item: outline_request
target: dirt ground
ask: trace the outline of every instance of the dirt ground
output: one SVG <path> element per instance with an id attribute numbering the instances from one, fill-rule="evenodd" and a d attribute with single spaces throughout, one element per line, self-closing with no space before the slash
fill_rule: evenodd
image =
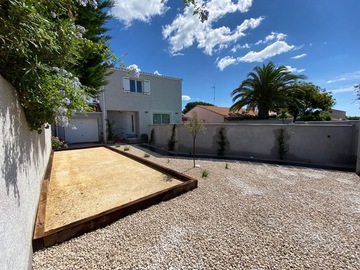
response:
<path id="1" fill-rule="evenodd" d="M 183 182 L 174 178 L 108 149 L 101 147 L 80 149 L 68 151 L 63 151 L 55 152 L 47 197 L 45 220 L 45 232 L 73 222 L 102 212 L 176 185 Z"/>

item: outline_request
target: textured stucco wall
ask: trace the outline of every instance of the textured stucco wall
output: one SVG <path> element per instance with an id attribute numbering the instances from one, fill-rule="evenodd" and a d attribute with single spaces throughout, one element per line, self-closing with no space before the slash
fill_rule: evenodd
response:
<path id="1" fill-rule="evenodd" d="M 290 124 L 287 125 L 275 124 L 208 124 L 205 133 L 199 133 L 196 142 L 196 153 L 201 154 L 216 155 L 219 148 L 218 141 L 218 133 L 220 128 L 224 126 L 226 136 L 229 143 L 226 147 L 225 156 L 234 157 L 273 160 L 279 160 L 279 152 L 278 139 L 281 129 L 284 129 L 285 143 L 288 148 L 286 159 L 288 161 L 314 165 L 345 167 L 355 168 L 358 154 L 358 141 L 359 133 L 358 124 L 350 122 L 340 124 L 338 123 L 334 125 L 329 124 L 315 125 L 310 124 L 306 125 Z M 192 151 L 192 138 L 189 133 L 183 125 L 179 125 L 176 134 L 177 142 L 175 148 L 176 151 L 190 154 Z M 155 141 L 155 145 L 166 148 L 167 142 L 170 138 L 169 133 L 170 125 L 154 125 L 149 127 L 149 132 L 154 127 Z"/>
<path id="2" fill-rule="evenodd" d="M 0 179 L 0 269 L 28 269 L 31 267 L 32 251 L 32 240 L 34 224 L 42 180 L 46 169 L 51 150 L 51 134 L 50 129 L 44 130 L 40 135 L 35 132 L 30 132 L 22 108 L 16 98 L 15 92 L 9 83 L 8 83 L 0 76 L 0 118 L 1 122 L 0 131 L 0 162 L 1 166 Z"/>

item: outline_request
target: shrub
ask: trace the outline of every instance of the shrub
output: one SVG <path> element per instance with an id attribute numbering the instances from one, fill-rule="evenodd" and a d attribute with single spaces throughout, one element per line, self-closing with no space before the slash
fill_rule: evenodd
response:
<path id="1" fill-rule="evenodd" d="M 224 132 L 225 128 L 223 127 L 221 128 L 220 128 L 217 136 L 219 140 L 217 142 L 219 146 L 218 153 L 219 156 L 223 156 L 225 152 L 225 148 L 228 143 L 229 145 L 229 143 L 226 136 Z"/>
<path id="2" fill-rule="evenodd" d="M 202 172 L 202 178 L 205 178 L 209 176 L 209 170 L 208 172 L 205 168 Z"/>
<path id="3" fill-rule="evenodd" d="M 58 149 L 67 148 L 67 146 L 66 142 L 61 140 L 57 137 L 52 137 L 51 140 L 52 145 L 52 149 Z"/>
<path id="4" fill-rule="evenodd" d="M 143 134 L 140 135 L 140 142 L 143 143 L 148 143 L 148 134 L 143 133 Z"/>
<path id="5" fill-rule="evenodd" d="M 175 139 L 175 135 L 176 127 L 177 127 L 175 123 L 172 127 L 172 133 L 171 137 L 168 142 L 168 149 L 169 151 L 173 151 L 175 146 L 175 144 L 177 141 Z"/>

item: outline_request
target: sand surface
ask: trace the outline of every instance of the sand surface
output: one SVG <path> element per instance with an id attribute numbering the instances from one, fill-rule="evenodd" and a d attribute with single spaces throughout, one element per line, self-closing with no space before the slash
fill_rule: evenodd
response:
<path id="1" fill-rule="evenodd" d="M 45 219 L 45 232 L 116 207 L 176 185 L 182 182 L 170 176 L 158 171 L 122 155 L 101 147 L 81 149 L 76 150 L 55 152 L 47 199 Z"/>

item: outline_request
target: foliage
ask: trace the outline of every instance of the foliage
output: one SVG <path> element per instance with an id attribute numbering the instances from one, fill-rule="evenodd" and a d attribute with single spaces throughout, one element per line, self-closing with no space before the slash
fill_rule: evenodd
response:
<path id="1" fill-rule="evenodd" d="M 202 171 L 202 178 L 205 178 L 209 176 L 209 171 L 205 169 L 203 170 Z"/>
<path id="2" fill-rule="evenodd" d="M 58 149 L 67 148 L 67 146 L 66 142 L 61 140 L 57 137 L 52 137 L 51 139 L 52 149 Z"/>
<path id="3" fill-rule="evenodd" d="M 140 142 L 144 143 L 148 143 L 148 134 L 144 133 L 140 135 Z"/>
<path id="4" fill-rule="evenodd" d="M 357 92 L 357 96 L 359 101 L 360 99 L 360 84 L 356 85 L 354 85 L 354 88 Z"/>
<path id="5" fill-rule="evenodd" d="M 225 169 L 229 169 L 229 164 L 227 162 L 225 165 Z"/>
<path id="6" fill-rule="evenodd" d="M 177 141 L 175 139 L 175 133 L 177 125 L 175 124 L 173 124 L 172 128 L 172 132 L 171 137 L 168 141 L 168 149 L 169 151 L 173 151 L 175 146 L 175 144 Z"/>
<path id="7" fill-rule="evenodd" d="M 208 20 L 209 12 L 209 11 L 205 9 L 205 3 L 203 3 L 200 7 L 196 2 L 196 0 L 184 0 L 184 8 L 191 5 L 194 6 L 194 10 L 193 14 L 196 15 L 198 15 L 201 22 Z M 163 1 L 165 0 L 161 0 L 161 3 L 165 2 Z"/>
<path id="8" fill-rule="evenodd" d="M 198 118 L 196 111 L 192 112 L 192 118 L 189 119 L 185 124 L 186 129 L 189 131 L 193 139 L 193 165 L 195 168 L 195 143 L 198 133 L 206 130 L 206 125 L 204 121 Z"/>
<path id="9" fill-rule="evenodd" d="M 285 137 L 285 131 L 282 127 L 280 130 L 280 132 L 277 138 L 279 150 L 279 158 L 280 160 L 284 160 L 286 159 L 286 155 L 288 151 L 288 148 L 286 144 Z"/>
<path id="10" fill-rule="evenodd" d="M 198 105 L 209 106 L 214 106 L 213 104 L 205 102 L 190 102 L 186 104 L 184 109 L 183 109 L 182 113 L 185 114 Z"/>
<path id="11" fill-rule="evenodd" d="M 144 157 L 147 158 L 151 157 L 150 156 L 150 154 L 148 153 L 144 153 Z"/>
<path id="12" fill-rule="evenodd" d="M 330 119 L 330 115 L 331 114 L 327 113 L 328 117 L 324 111 L 329 111 L 334 104 L 335 106 L 335 101 L 332 96 L 332 94 L 321 88 L 311 83 L 303 82 L 293 84 L 292 87 L 298 91 L 289 92 L 290 100 L 294 101 L 287 104 L 287 109 L 293 117 L 294 121 L 299 117 L 303 120 L 321 120 Z"/>
<path id="13" fill-rule="evenodd" d="M 235 121 L 252 120 L 257 120 L 272 119 L 276 119 L 276 115 L 271 115 L 267 118 L 258 116 L 244 114 L 244 115 L 229 116 L 225 117 L 226 121 L 230 121 L 228 122 Z"/>
<path id="14" fill-rule="evenodd" d="M 151 130 L 150 136 L 149 145 L 153 144 L 155 139 L 154 136 L 155 138 L 155 133 L 154 135 L 155 131 L 153 127 Z"/>
<path id="15" fill-rule="evenodd" d="M 129 151 L 130 150 L 130 146 L 124 146 L 124 151 Z"/>
<path id="16" fill-rule="evenodd" d="M 104 34 L 110 29 L 103 27 L 111 17 L 107 11 L 108 8 L 112 7 L 112 1 L 105 0 L 100 1 L 96 9 L 89 5 L 81 8 L 76 17 L 75 23 L 84 27 L 85 31 L 82 35 L 82 37 L 90 41 L 86 43 L 81 47 L 80 58 L 75 65 L 71 66 L 70 69 L 76 71 L 82 84 L 91 87 L 92 91 L 91 94 L 95 95 L 99 93 L 102 86 L 108 84 L 105 77 L 110 74 L 109 67 L 112 67 L 116 60 L 115 55 L 111 52 L 109 42 L 110 36 Z"/>
<path id="17" fill-rule="evenodd" d="M 280 109 L 279 115 L 276 117 L 282 119 L 284 125 L 285 121 L 285 118 L 286 120 L 289 116 L 287 108 L 284 108 Z"/>
<path id="18" fill-rule="evenodd" d="M 286 66 L 275 67 L 273 63 L 271 62 L 266 65 L 265 64 L 261 67 L 257 66 L 248 74 L 247 78 L 241 83 L 239 87 L 233 90 L 231 94 L 233 98 L 233 104 L 230 108 L 230 110 L 235 112 L 239 110 L 244 106 L 247 105 L 250 110 L 258 109 L 258 117 L 269 118 L 269 111 L 284 107 L 289 103 L 289 97 L 288 93 L 295 90 L 291 87 L 297 80 L 306 78 L 305 76 L 292 74 Z"/>
<path id="19" fill-rule="evenodd" d="M 43 0 L 38 1 L 32 0 L 0 1 L 0 74 L 13 85 L 17 92 L 19 100 L 23 107 L 30 129 L 41 132 L 43 126 L 48 127 L 47 123 L 56 123 L 64 127 L 69 126 L 69 118 L 77 112 L 87 112 L 89 100 L 102 82 L 97 84 L 92 80 L 83 85 L 84 80 L 80 70 L 86 71 L 91 66 L 84 66 L 79 63 L 87 61 L 89 55 L 96 54 L 98 58 L 92 60 L 94 71 L 97 64 L 106 62 L 109 50 L 99 53 L 99 49 L 103 49 L 104 43 L 99 41 L 89 39 L 85 37 L 91 29 L 91 23 L 86 30 L 82 25 L 77 24 L 78 15 L 97 8 L 96 0 L 86 1 L 61 0 L 57 1 Z M 101 64 L 105 67 L 109 65 Z"/>
<path id="20" fill-rule="evenodd" d="M 115 124 L 115 120 L 111 121 L 108 119 L 106 119 L 106 126 L 107 140 L 113 140 L 114 136 L 114 130 L 113 125 Z"/>
<path id="21" fill-rule="evenodd" d="M 225 128 L 223 127 L 222 126 L 219 130 L 218 134 L 217 136 L 219 140 L 217 142 L 218 146 L 219 144 L 218 154 L 219 156 L 223 156 L 225 152 L 225 148 L 228 143 L 229 145 L 229 143 L 225 134 Z"/>
<path id="22" fill-rule="evenodd" d="M 347 116 L 347 118 L 346 116 L 347 120 L 360 120 L 360 116 Z"/>

